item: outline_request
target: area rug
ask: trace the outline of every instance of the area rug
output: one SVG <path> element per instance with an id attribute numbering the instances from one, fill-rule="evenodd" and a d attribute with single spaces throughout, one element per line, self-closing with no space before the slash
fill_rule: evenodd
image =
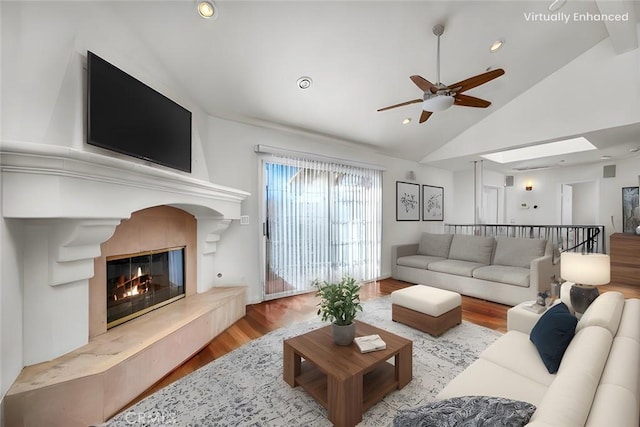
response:
<path id="1" fill-rule="evenodd" d="M 317 318 L 276 330 L 229 353 L 157 392 L 103 424 L 108 427 L 133 426 L 269 426 L 306 426 L 329 427 L 326 410 L 301 388 L 292 388 L 282 379 L 282 362 L 283 340 L 326 325 Z M 390 426 L 397 411 L 422 405 L 433 400 L 436 394 L 454 377 L 477 358 L 480 353 L 502 334 L 466 321 L 437 338 L 404 325 L 391 321 L 391 298 L 386 296 L 363 303 L 364 311 L 358 315 L 358 319 L 407 338 L 413 341 L 413 379 L 408 385 L 387 395 L 384 399 L 365 412 L 360 426 Z"/>

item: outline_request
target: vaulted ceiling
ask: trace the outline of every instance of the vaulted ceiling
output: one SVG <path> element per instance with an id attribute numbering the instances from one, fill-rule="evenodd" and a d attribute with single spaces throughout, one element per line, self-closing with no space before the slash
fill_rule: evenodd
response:
<path id="1" fill-rule="evenodd" d="M 185 93 L 210 115 L 263 126 L 283 127 L 326 136 L 365 146 L 389 155 L 453 169 L 465 168 L 480 153 L 574 136 L 586 136 L 602 150 L 575 159 L 576 163 L 597 161 L 604 152 L 615 157 L 628 155 L 630 147 L 640 145 L 640 109 L 635 119 L 627 117 L 629 108 L 640 107 L 640 69 L 623 70 L 639 61 L 637 20 L 640 10 L 638 1 L 570 0 L 557 12 L 549 12 L 550 0 L 513 1 L 216 1 L 218 19 L 203 19 L 197 14 L 194 0 L 184 1 L 118 1 L 100 3 L 99 14 L 106 10 L 134 33 Z M 379 113 L 376 109 L 423 96 L 408 77 L 416 73 L 435 83 L 437 78 L 436 40 L 431 27 L 439 23 L 446 27 L 441 40 L 441 81 L 447 85 L 491 69 L 504 68 L 506 75 L 466 92 L 470 95 L 493 102 L 487 109 L 454 106 L 445 111 L 434 113 L 426 123 L 418 124 L 422 104 L 415 104 Z M 621 119 L 594 120 L 580 110 L 599 105 L 602 96 L 623 98 Z M 622 14 L 622 21 L 602 23 L 597 17 L 603 13 Z M 296 84 L 301 76 L 311 77 L 313 85 L 302 91 Z M 490 45 L 499 38 L 506 42 L 496 54 L 489 51 Z M 632 87 L 620 87 L 616 80 L 607 81 L 608 74 L 621 72 L 623 76 L 613 75 Z M 579 61 L 601 67 L 595 74 Z M 407 126 L 401 123 L 406 117 L 413 119 Z"/>

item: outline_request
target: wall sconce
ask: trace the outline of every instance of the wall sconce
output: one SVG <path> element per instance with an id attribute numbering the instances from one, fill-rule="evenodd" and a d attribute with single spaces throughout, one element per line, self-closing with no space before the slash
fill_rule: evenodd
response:
<path id="1" fill-rule="evenodd" d="M 533 187 L 533 185 L 531 181 L 527 181 L 527 183 L 525 185 L 525 190 L 528 191 L 532 191 Z"/>

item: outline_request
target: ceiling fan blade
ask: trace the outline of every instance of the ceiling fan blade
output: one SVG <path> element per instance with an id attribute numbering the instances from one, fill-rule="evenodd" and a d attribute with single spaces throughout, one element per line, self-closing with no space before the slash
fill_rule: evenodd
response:
<path id="1" fill-rule="evenodd" d="M 409 77 L 414 83 L 417 86 L 424 92 L 430 91 L 432 93 L 436 93 L 439 89 L 438 87 L 422 77 L 418 75 L 413 75 Z"/>
<path id="2" fill-rule="evenodd" d="M 471 89 L 488 82 L 498 77 L 502 76 L 506 72 L 502 69 L 496 69 L 467 79 L 454 84 L 447 86 L 451 89 L 458 93 L 461 93 Z"/>
<path id="3" fill-rule="evenodd" d="M 478 98 L 458 93 L 454 98 L 454 104 L 460 106 L 474 107 L 481 108 L 486 108 L 491 105 L 491 102 Z"/>
<path id="4" fill-rule="evenodd" d="M 379 112 L 384 111 L 398 107 L 404 106 L 412 104 L 419 103 L 423 102 L 423 99 L 413 99 L 415 100 L 408 101 L 401 103 L 381 108 L 377 110 Z"/>
<path id="5" fill-rule="evenodd" d="M 432 114 L 432 112 L 424 110 L 423 110 L 420 117 L 419 122 L 420 123 L 424 123 Z"/>

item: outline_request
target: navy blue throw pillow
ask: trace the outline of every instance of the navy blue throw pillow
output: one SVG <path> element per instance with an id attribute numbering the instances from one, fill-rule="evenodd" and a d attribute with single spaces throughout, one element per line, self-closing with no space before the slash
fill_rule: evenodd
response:
<path id="1" fill-rule="evenodd" d="M 559 303 L 546 311 L 538 321 L 532 330 L 530 335 L 530 339 L 535 345 L 549 373 L 554 374 L 557 372 L 563 356 L 575 333 L 575 329 L 578 321 L 576 317 L 570 313 L 567 307 L 564 303 Z"/>

